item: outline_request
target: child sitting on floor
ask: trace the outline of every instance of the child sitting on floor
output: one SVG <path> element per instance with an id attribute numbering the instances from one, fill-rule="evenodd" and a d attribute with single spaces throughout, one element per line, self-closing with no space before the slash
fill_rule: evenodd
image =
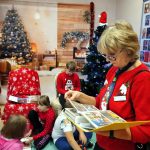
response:
<path id="1" fill-rule="evenodd" d="M 86 149 L 86 147 L 90 147 L 89 148 L 93 146 L 94 145 L 90 142 L 88 141 L 91 139 L 92 135 L 92 133 L 88 132 L 84 133 L 81 129 L 75 127 L 66 117 L 62 111 L 57 118 L 55 122 L 52 134 L 52 136 L 54 143 L 58 149 L 59 150 L 73 150 L 71 149 L 79 150 Z"/>
<path id="2" fill-rule="evenodd" d="M 37 150 L 39 150 L 45 147 L 50 140 L 51 139 L 51 135 L 55 119 L 55 115 L 54 111 L 51 106 L 50 103 L 49 97 L 45 95 L 41 96 L 38 102 L 38 109 L 36 112 L 35 110 L 31 110 L 28 115 L 28 120 L 29 118 L 30 122 L 33 126 L 32 135 L 33 135 L 32 137 L 28 137 L 26 143 L 29 143 L 33 141 L 34 139 L 34 144 Z"/>
<path id="3" fill-rule="evenodd" d="M 10 116 L 6 123 L 3 127 L 1 131 L 0 140 L 0 150 L 23 150 L 23 146 L 24 146 L 22 142 L 19 140 L 24 137 L 27 125 L 27 120 L 24 116 L 20 115 L 13 115 L 11 116 Z"/>

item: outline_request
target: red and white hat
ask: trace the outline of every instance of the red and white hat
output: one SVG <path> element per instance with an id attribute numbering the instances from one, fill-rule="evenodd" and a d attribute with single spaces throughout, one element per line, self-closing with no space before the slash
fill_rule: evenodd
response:
<path id="1" fill-rule="evenodd" d="M 107 25 L 107 14 L 104 10 L 99 16 L 99 26 Z"/>

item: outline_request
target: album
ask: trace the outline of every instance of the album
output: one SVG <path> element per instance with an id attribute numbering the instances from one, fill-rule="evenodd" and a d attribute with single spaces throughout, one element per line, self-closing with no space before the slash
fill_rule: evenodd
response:
<path id="1" fill-rule="evenodd" d="M 146 123 L 150 123 L 150 121 L 134 121 L 128 122 L 110 110 L 100 110 L 95 107 L 96 106 L 83 104 L 74 101 L 70 101 L 70 102 L 73 107 L 74 108 L 65 108 L 64 112 L 67 117 L 73 124 L 81 129 L 86 132 L 106 131 L 113 130 L 117 130 L 124 129 L 130 127 L 141 125 Z"/>

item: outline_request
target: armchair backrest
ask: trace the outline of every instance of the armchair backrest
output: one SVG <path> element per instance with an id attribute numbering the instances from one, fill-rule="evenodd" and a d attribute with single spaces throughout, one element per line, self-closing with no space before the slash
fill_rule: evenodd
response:
<path id="1" fill-rule="evenodd" d="M 38 73 L 34 70 L 33 70 L 26 68 L 19 68 L 21 69 L 14 70 L 9 73 L 8 85 L 7 96 L 7 101 L 10 95 L 20 97 L 28 96 L 33 95 L 41 95 L 40 89 L 40 85 Z"/>

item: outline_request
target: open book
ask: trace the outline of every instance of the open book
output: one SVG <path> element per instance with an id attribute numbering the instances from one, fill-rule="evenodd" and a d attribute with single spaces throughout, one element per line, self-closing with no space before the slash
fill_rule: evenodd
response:
<path id="1" fill-rule="evenodd" d="M 72 123 L 86 132 L 91 131 L 89 132 L 102 131 L 117 130 L 135 126 L 140 125 L 147 123 L 150 123 L 150 121 L 134 121 L 128 122 L 110 110 L 107 110 L 103 111 L 96 108 L 95 106 L 91 105 L 81 104 L 74 101 L 70 101 L 70 102 L 73 107 L 74 108 L 65 108 L 65 110 L 64 112 L 67 117 Z"/>

